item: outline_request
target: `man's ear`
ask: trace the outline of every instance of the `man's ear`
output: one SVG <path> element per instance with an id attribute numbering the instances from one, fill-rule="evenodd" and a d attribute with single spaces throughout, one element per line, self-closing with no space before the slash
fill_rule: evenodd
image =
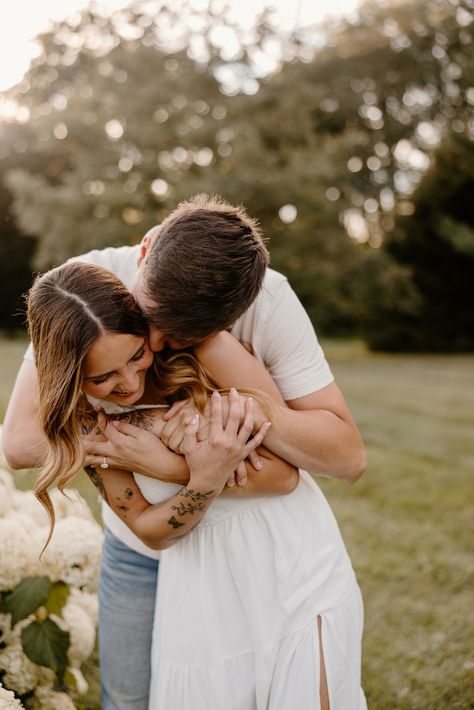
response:
<path id="1" fill-rule="evenodd" d="M 145 260 L 146 258 L 149 246 L 149 238 L 146 234 L 142 240 L 140 247 L 140 252 L 137 261 L 137 266 L 140 267 Z"/>
<path id="2" fill-rule="evenodd" d="M 140 249 L 140 253 L 137 262 L 137 266 L 140 267 L 145 260 L 147 256 L 151 245 L 158 232 L 158 228 L 154 227 L 146 233 L 141 242 Z"/>

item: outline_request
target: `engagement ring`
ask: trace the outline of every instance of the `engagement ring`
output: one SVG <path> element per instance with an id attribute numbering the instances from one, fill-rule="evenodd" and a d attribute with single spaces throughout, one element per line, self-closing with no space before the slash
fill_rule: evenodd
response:
<path id="1" fill-rule="evenodd" d="M 103 461 L 100 465 L 101 468 L 103 469 L 107 469 L 109 468 L 109 464 L 107 462 L 106 456 L 105 458 L 104 456 Z"/>

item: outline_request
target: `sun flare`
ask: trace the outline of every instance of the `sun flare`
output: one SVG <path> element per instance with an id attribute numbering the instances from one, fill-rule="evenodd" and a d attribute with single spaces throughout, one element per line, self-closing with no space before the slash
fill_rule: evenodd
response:
<path id="1" fill-rule="evenodd" d="M 34 37 L 46 29 L 51 20 L 61 20 L 84 8 L 87 4 L 86 0 L 43 0 L 39 3 L 34 3 L 29 0 L 18 0 L 13 3 L 2 3 L 0 10 L 0 93 L 19 82 L 38 50 Z M 295 0 L 291 2 L 284 0 L 231 0 L 230 5 L 235 5 L 239 18 L 246 24 L 250 23 L 257 13 L 266 5 L 274 8 L 282 27 L 299 25 L 304 26 L 318 21 L 328 14 L 335 15 L 348 13 L 358 5 L 359 0 L 332 0 L 329 11 L 325 3 L 318 3 L 313 0 Z M 109 11 L 128 5 L 127 0 L 102 0 L 98 5 Z M 206 6 L 210 0 L 191 0 L 191 5 L 201 8 Z"/>

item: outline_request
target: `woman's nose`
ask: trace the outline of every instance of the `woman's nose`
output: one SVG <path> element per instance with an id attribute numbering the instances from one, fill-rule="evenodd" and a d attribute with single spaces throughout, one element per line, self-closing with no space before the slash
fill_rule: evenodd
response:
<path id="1" fill-rule="evenodd" d="M 122 378 L 124 385 L 128 391 L 134 391 L 140 384 L 138 372 L 134 369 L 127 368 L 127 370 L 123 373 Z"/>

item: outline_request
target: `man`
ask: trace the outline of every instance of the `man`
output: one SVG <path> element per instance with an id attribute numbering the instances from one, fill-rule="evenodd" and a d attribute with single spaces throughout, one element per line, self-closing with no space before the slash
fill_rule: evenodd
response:
<path id="1" fill-rule="evenodd" d="M 272 426 L 264 445 L 299 468 L 348 481 L 355 481 L 365 469 L 365 457 L 362 442 L 343 398 L 335 383 L 306 313 L 283 276 L 267 268 L 268 254 L 257 226 L 242 209 L 202 195 L 182 204 L 159 226 L 147 234 L 141 245 L 92 251 L 77 259 L 98 264 L 116 273 L 133 292 L 150 321 L 150 347 L 157 353 L 165 347 L 178 348 L 194 345 L 227 328 L 265 364 L 287 404 L 272 405 Z M 105 504 L 102 512 L 106 531 L 101 579 L 99 632 L 103 710 L 146 710 L 148 701 L 150 647 L 158 567 L 157 554 L 145 547 Z M 5 455 L 13 469 L 39 465 L 45 444 L 36 417 L 36 373 L 30 352 L 21 366 L 6 415 L 3 431 Z M 150 433 L 123 424 L 116 429 L 108 427 L 109 441 L 101 445 L 87 443 L 88 461 L 96 464 L 105 458 L 112 465 L 147 474 L 157 467 L 156 441 Z M 231 495 L 290 493 L 296 482 L 271 481 L 249 467 L 247 485 L 234 486 Z M 185 407 L 174 406 L 164 435 L 171 444 L 179 441 L 180 426 L 190 416 Z M 240 471 L 240 483 L 246 483 Z"/>

